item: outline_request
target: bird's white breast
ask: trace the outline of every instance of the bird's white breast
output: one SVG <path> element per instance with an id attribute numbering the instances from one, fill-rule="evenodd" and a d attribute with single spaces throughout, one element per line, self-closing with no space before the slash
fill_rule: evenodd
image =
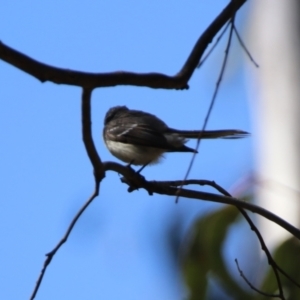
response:
<path id="1" fill-rule="evenodd" d="M 123 161 L 129 163 L 136 165 L 141 165 L 157 163 L 161 157 L 165 150 L 156 148 L 141 146 L 139 145 L 127 144 L 119 142 L 106 140 L 106 144 L 109 150 L 114 156 Z"/>

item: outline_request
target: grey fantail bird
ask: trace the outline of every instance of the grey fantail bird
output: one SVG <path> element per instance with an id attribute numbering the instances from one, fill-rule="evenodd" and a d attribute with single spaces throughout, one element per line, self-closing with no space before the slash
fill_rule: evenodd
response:
<path id="1" fill-rule="evenodd" d="M 226 138 L 232 139 L 246 137 L 248 133 L 241 130 L 211 130 L 207 131 L 195 130 L 179 130 L 168 127 L 164 122 L 154 115 L 146 112 L 135 110 L 131 110 L 124 106 L 117 106 L 109 109 L 105 116 L 104 123 L 103 136 L 106 146 L 113 155 L 119 159 L 125 162 L 136 165 L 143 165 L 152 164 L 158 162 L 165 152 L 190 152 L 197 153 L 197 151 L 184 145 L 188 139 L 203 139 Z"/>

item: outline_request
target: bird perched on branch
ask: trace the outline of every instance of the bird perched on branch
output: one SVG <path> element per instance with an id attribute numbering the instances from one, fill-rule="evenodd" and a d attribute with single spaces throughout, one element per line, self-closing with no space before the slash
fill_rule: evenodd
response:
<path id="1" fill-rule="evenodd" d="M 179 130 L 168 127 L 163 121 L 154 115 L 146 112 L 135 110 L 131 110 L 124 106 L 117 106 L 109 109 L 105 116 L 104 123 L 103 136 L 106 146 L 113 155 L 124 162 L 135 165 L 144 165 L 153 164 L 159 161 L 165 152 L 188 152 L 197 153 L 197 150 L 191 148 L 185 145 L 188 139 L 209 139 L 220 138 L 233 139 L 246 137 L 250 133 L 240 130 L 211 130 L 207 131 L 195 130 Z"/>

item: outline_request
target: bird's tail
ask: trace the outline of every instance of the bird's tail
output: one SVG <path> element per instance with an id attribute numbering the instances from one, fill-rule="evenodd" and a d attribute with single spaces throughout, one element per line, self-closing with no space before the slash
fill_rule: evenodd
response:
<path id="1" fill-rule="evenodd" d="M 249 136 L 249 133 L 245 131 L 232 129 L 224 130 L 209 130 L 205 131 L 197 130 L 192 131 L 190 130 L 178 130 L 170 128 L 169 127 L 169 132 L 177 134 L 182 137 L 189 139 L 212 139 L 217 138 L 232 139 L 236 139 L 243 138 Z"/>

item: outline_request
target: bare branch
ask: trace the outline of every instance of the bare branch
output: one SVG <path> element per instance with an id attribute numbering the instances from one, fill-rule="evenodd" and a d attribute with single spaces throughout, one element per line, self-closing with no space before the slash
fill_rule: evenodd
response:
<path id="1" fill-rule="evenodd" d="M 96 187 L 94 192 L 92 195 L 84 205 L 80 209 L 71 222 L 64 236 L 63 237 L 54 248 L 50 252 L 46 254 L 46 259 L 45 259 L 43 267 L 38 278 L 32 294 L 30 298 L 30 300 L 34 299 L 39 289 L 40 285 L 42 281 L 47 268 L 51 262 L 53 257 L 60 248 L 67 240 L 72 230 L 79 218 L 85 210 L 93 200 L 95 198 L 96 198 L 99 193 L 99 183 L 96 182 Z"/>
<path id="2" fill-rule="evenodd" d="M 191 77 L 205 50 L 214 37 L 247 0 L 236 0 L 230 2 L 227 6 L 211 24 L 200 37 L 192 50 L 190 55 L 180 71 L 174 76 L 170 76 L 158 73 L 139 73 L 121 71 L 108 73 L 91 73 L 59 68 L 48 65 L 37 61 L 24 54 L 15 50 L 0 42 L 0 59 L 35 77 L 42 82 L 49 81 L 59 84 L 63 84 L 79 86 L 89 88 L 104 87 L 108 87 L 120 85 L 125 85 L 144 86 L 153 88 L 176 89 L 184 89 L 188 88 L 188 82 Z"/>
<path id="3" fill-rule="evenodd" d="M 245 44 L 239 34 L 236 27 L 235 26 L 234 24 L 233 27 L 233 28 L 237 38 L 242 48 L 245 52 L 249 58 L 252 63 L 253 63 L 255 67 L 259 68 L 259 66 L 256 62 L 247 48 Z"/>
<path id="4" fill-rule="evenodd" d="M 235 259 L 236 264 L 241 277 L 245 280 L 245 281 L 250 287 L 252 289 L 258 293 L 264 296 L 271 298 L 279 298 L 284 299 L 286 298 L 282 298 L 280 294 L 269 294 L 261 291 L 253 286 L 243 273 L 239 266 L 238 261 L 239 260 Z"/>
<path id="5" fill-rule="evenodd" d="M 211 99 L 210 105 L 207 112 L 202 128 L 202 131 L 204 131 L 206 127 L 214 105 L 220 86 L 225 70 L 227 64 L 230 47 L 232 39 L 234 20 L 235 15 L 233 15 L 231 21 L 231 25 L 227 43 L 225 50 L 225 53 L 223 61 L 218 78 L 215 89 L 213 95 Z M 193 154 L 187 170 L 183 182 L 187 179 L 189 174 L 191 170 L 196 157 L 196 153 L 200 153 L 198 151 Z M 199 135 L 196 146 L 196 150 L 199 150 L 200 145 L 201 141 L 201 135 Z M 175 201 L 176 204 L 179 200 L 179 196 L 177 194 Z"/>
<path id="6" fill-rule="evenodd" d="M 208 58 L 220 41 L 223 36 L 227 30 L 228 26 L 229 28 L 230 23 L 227 23 L 226 25 L 220 34 L 217 38 L 215 42 L 211 48 L 209 50 L 206 55 L 202 58 L 200 62 L 198 63 L 197 68 L 200 68 L 203 64 Z"/>
<path id="7" fill-rule="evenodd" d="M 251 230 L 255 232 L 261 245 L 262 250 L 265 252 L 268 259 L 268 262 L 271 266 L 274 272 L 277 281 L 279 292 L 280 297 L 284 300 L 284 297 L 282 285 L 278 271 L 282 273 L 286 277 L 297 286 L 300 287 L 298 283 L 294 280 L 282 269 L 278 265 L 274 260 L 265 243 L 258 229 L 253 222 L 244 209 L 237 207 L 240 212 L 244 217 L 250 226 Z M 167 181 L 163 182 L 172 186 L 179 186 L 193 184 L 204 185 L 208 185 L 214 188 L 224 195 L 227 196 L 232 197 L 229 192 L 224 189 L 213 181 L 203 180 L 187 180 L 183 183 L 182 181 Z M 248 283 L 247 279 L 241 275 L 246 281 Z"/>
<path id="8" fill-rule="evenodd" d="M 32 294 L 30 300 L 34 299 L 40 286 L 46 270 L 48 266 L 51 262 L 53 257 L 60 248 L 67 240 L 71 232 L 79 218 L 92 201 L 98 196 L 99 192 L 99 188 L 100 182 L 105 176 L 103 165 L 99 156 L 97 152 L 93 141 L 91 127 L 91 97 L 92 89 L 83 89 L 82 98 L 82 136 L 85 147 L 88 155 L 94 168 L 95 186 L 95 190 L 92 195 L 80 209 L 74 217 L 69 226 L 65 234 L 62 238 L 57 244 L 50 252 L 46 254 L 46 258 L 44 264 L 37 281 Z"/>
<path id="9" fill-rule="evenodd" d="M 233 205 L 239 209 L 250 225 L 252 230 L 257 234 L 263 249 L 266 253 L 270 264 L 272 266 L 277 277 L 278 275 L 276 269 L 282 271 L 277 265 L 272 258 L 259 232 L 251 220 L 243 209 L 246 209 L 262 216 L 277 224 L 292 234 L 297 238 L 300 239 L 300 231 L 284 220 L 264 209 L 253 204 L 239 200 L 230 196 L 228 192 L 218 185 L 213 181 L 203 180 L 187 180 L 183 183 L 182 181 L 147 181 L 144 177 L 137 173 L 130 167 L 113 162 L 103 162 L 103 169 L 106 171 L 111 170 L 123 175 L 124 176 L 121 180 L 129 186 L 129 191 L 133 191 L 143 187 L 151 196 L 154 193 L 173 196 L 178 195 L 182 197 L 202 200 L 226 204 Z M 96 187 L 95 191 L 88 201 L 83 206 L 76 215 L 69 226 L 64 236 L 54 249 L 48 253 L 33 293 L 30 299 L 34 299 L 43 278 L 45 272 L 53 257 L 64 242 L 65 243 L 75 224 L 81 215 L 88 206 L 99 193 L 99 181 L 96 181 Z M 191 184 L 208 185 L 213 187 L 226 196 L 222 196 L 210 193 L 176 188 L 178 186 Z M 277 278 L 280 291 L 280 297 L 284 300 L 281 283 Z"/>
<path id="10" fill-rule="evenodd" d="M 262 250 L 265 252 L 268 259 L 268 262 L 269 264 L 272 268 L 276 278 L 279 291 L 279 295 L 281 299 L 285 299 L 284 297 L 282 285 L 278 272 L 278 267 L 271 254 L 267 246 L 266 245 L 264 240 L 262 236 L 257 228 L 252 221 L 248 215 L 243 209 L 239 208 L 239 210 L 246 220 L 250 226 L 251 230 L 254 231 L 260 243 Z M 242 277 L 246 280 L 243 276 Z M 237 264 L 237 259 L 236 262 Z"/>
<path id="11" fill-rule="evenodd" d="M 300 284 L 297 282 L 289 275 L 279 266 L 276 264 L 276 266 L 279 272 L 283 275 L 295 285 L 299 288 L 300 288 Z"/>
<path id="12" fill-rule="evenodd" d="M 91 105 L 91 96 L 92 90 L 84 87 L 82 94 L 82 136 L 85 147 L 89 158 L 93 166 L 96 179 L 97 182 L 102 180 L 105 176 L 102 162 L 97 152 L 92 136 Z"/>
<path id="13" fill-rule="evenodd" d="M 211 193 L 186 189 L 178 188 L 169 185 L 164 182 L 154 181 L 147 181 L 144 177 L 137 173 L 132 169 L 117 163 L 113 162 L 103 162 L 104 167 L 105 171 L 114 171 L 124 176 L 126 180 L 121 180 L 129 186 L 131 191 L 141 188 L 146 190 L 150 194 L 156 193 L 164 195 L 175 196 L 180 195 L 178 196 L 191 199 L 195 199 L 213 202 L 227 204 L 236 206 L 236 207 L 245 209 L 260 215 L 273 222 L 280 226 L 289 232 L 298 239 L 300 240 L 300 230 L 295 227 L 287 222 L 276 215 L 265 209 L 256 205 L 228 196 L 223 196 Z M 174 181 L 175 183 L 178 181 Z"/>
<path id="14" fill-rule="evenodd" d="M 244 210 L 239 208 L 239 210 L 246 220 L 250 226 L 251 230 L 255 232 L 261 245 L 262 250 L 264 251 L 268 259 L 268 262 L 269 264 L 272 268 L 275 275 L 279 291 L 279 295 L 281 299 L 285 299 L 283 291 L 282 285 L 278 271 L 279 271 L 278 265 L 277 264 L 274 260 L 265 243 L 259 231 L 252 221 L 250 217 L 248 215 Z M 237 264 L 237 259 L 236 262 Z M 243 278 L 246 280 L 244 277 Z"/>

